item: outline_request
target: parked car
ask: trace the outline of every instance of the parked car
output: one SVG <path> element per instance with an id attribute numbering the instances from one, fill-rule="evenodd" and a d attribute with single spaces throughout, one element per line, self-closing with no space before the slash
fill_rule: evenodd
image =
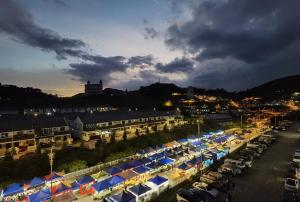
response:
<path id="1" fill-rule="evenodd" d="M 242 151 L 245 151 L 249 153 L 251 153 L 255 156 L 253 157 L 259 157 L 260 155 L 258 152 L 251 148 L 247 148 Z"/>
<path id="2" fill-rule="evenodd" d="M 252 160 L 250 156 L 242 155 L 241 155 L 240 154 L 239 159 L 244 160 L 246 166 L 250 168 L 251 166 L 252 168 L 253 162 L 253 158 Z"/>
<path id="3" fill-rule="evenodd" d="M 216 188 L 211 186 L 208 184 L 204 182 L 195 182 L 194 184 L 193 182 L 193 187 L 197 189 L 203 190 L 208 192 L 215 197 L 216 197 L 220 194 L 220 190 L 216 189 Z"/>
<path id="4" fill-rule="evenodd" d="M 176 194 L 177 201 L 180 202 L 204 202 L 213 201 L 214 199 L 214 197 L 206 191 L 193 188 L 191 189 L 179 189 Z"/>
<path id="5" fill-rule="evenodd" d="M 285 190 L 294 192 L 298 192 L 299 188 L 299 181 L 298 179 L 290 178 L 286 178 L 284 186 Z"/>
<path id="6" fill-rule="evenodd" d="M 226 163 L 224 164 L 220 167 L 218 168 L 218 172 L 227 174 L 231 174 L 235 176 L 236 175 L 241 174 L 241 170 L 236 166 L 237 165 L 231 164 Z"/>
<path id="7" fill-rule="evenodd" d="M 247 143 L 246 148 L 252 149 L 259 153 L 260 154 L 262 154 L 264 149 L 263 148 L 262 146 L 255 144 Z"/>
<path id="8" fill-rule="evenodd" d="M 229 163 L 234 164 L 239 168 L 242 170 L 242 169 L 246 168 L 246 165 L 244 161 L 242 160 L 237 160 L 229 158 L 226 158 L 224 161 L 224 163 Z"/>

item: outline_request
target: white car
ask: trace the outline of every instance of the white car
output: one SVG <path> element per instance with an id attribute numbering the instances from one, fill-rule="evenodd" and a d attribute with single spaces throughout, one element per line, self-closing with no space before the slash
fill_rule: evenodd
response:
<path id="1" fill-rule="evenodd" d="M 285 189 L 285 190 L 289 191 L 298 192 L 299 188 L 299 180 L 297 179 L 290 178 L 286 178 L 284 187 Z"/>
<path id="2" fill-rule="evenodd" d="M 296 155 L 294 156 L 292 161 L 295 163 L 300 163 L 300 156 Z"/>

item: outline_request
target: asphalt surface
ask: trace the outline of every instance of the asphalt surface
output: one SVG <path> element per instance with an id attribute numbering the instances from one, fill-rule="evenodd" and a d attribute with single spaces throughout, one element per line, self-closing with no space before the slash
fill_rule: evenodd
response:
<path id="1" fill-rule="evenodd" d="M 280 132 L 280 136 L 277 142 L 268 148 L 259 158 L 255 159 L 253 166 L 234 179 L 235 185 L 236 185 L 232 196 L 232 202 L 274 202 L 281 201 L 284 189 L 284 183 L 285 177 L 287 173 L 287 169 L 292 159 L 295 150 L 300 147 L 300 134 L 295 132 L 297 128 L 300 128 L 300 122 L 296 122 L 285 132 Z"/>

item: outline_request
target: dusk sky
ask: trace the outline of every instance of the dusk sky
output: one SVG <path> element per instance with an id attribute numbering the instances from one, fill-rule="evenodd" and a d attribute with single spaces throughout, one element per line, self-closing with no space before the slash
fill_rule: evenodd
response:
<path id="1" fill-rule="evenodd" d="M 165 82 L 171 82 L 181 86 L 192 86 L 207 88 L 224 88 L 230 90 L 243 90 L 273 79 L 300 73 L 300 0 L 294 0 L 110 0 L 20 0 L 16 1 L 8 0 L 0 0 L 0 83 L 36 87 L 48 93 L 54 93 L 63 96 L 68 96 L 83 92 L 83 85 L 86 81 L 97 82 L 102 79 L 105 87 L 124 89 L 136 89 L 143 85 L 147 85 L 158 81 Z"/>

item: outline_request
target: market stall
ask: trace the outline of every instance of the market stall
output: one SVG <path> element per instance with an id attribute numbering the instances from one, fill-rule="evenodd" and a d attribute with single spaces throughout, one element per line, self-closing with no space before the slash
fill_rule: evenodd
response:
<path id="1" fill-rule="evenodd" d="M 28 196 L 28 201 L 31 202 L 43 202 L 49 200 L 51 198 L 51 194 L 50 189 L 46 188 L 46 189 L 41 190 L 35 193 Z"/>
<path id="2" fill-rule="evenodd" d="M 128 191 L 132 193 L 136 198 L 136 202 L 140 202 L 147 201 L 151 199 L 151 193 L 152 189 L 146 185 L 142 184 L 139 184 L 135 186 L 129 188 Z"/>

